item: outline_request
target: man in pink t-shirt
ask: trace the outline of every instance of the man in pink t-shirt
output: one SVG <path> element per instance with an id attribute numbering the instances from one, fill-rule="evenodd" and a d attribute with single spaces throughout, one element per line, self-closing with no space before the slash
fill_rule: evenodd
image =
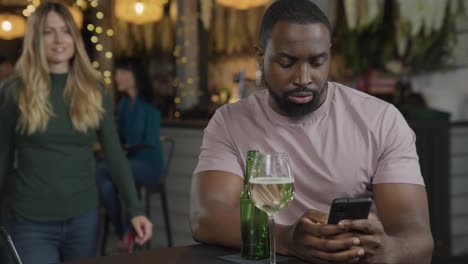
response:
<path id="1" fill-rule="evenodd" d="M 310 0 L 278 0 L 269 7 L 263 18 L 257 55 L 266 88 L 239 102 L 221 107 L 215 114 L 206 129 L 199 159 L 193 178 L 190 217 L 194 239 L 204 242 L 239 247 L 240 241 L 239 193 L 242 189 L 247 150 L 254 149 L 264 152 L 285 152 L 289 156 L 295 182 L 294 200 L 277 214 L 277 252 L 296 256 L 314 263 L 430 263 L 433 243 L 429 225 L 427 199 L 415 146 L 415 136 L 398 110 L 391 105 L 378 99 L 339 84 L 327 81 L 329 72 L 331 27 L 325 15 Z M 324 224 L 333 198 L 342 197 L 361 197 L 372 196 L 375 202 L 373 209 L 379 218 L 341 222 L 338 226 Z"/>

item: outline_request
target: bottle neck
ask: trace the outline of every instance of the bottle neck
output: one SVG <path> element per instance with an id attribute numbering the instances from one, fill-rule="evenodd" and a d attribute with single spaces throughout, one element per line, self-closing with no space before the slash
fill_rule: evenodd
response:
<path id="1" fill-rule="evenodd" d="M 250 181 L 251 177 L 251 170 L 253 161 L 256 153 L 254 152 L 256 151 L 248 151 L 247 155 L 246 164 L 246 168 L 244 180 L 244 187 L 245 189 L 248 185 Z"/>

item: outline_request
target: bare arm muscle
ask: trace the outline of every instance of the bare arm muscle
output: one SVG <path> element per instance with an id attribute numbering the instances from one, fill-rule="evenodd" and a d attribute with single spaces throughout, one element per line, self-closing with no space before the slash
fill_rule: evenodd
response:
<path id="1" fill-rule="evenodd" d="M 426 190 L 423 186 L 412 184 L 375 184 L 373 187 L 375 201 L 380 218 L 386 234 L 393 238 L 394 252 L 397 259 L 396 263 L 430 263 L 433 246 L 433 241 L 429 221 L 429 214 Z"/>
<path id="2" fill-rule="evenodd" d="M 217 244 L 230 247 L 240 247 L 240 220 L 239 203 L 240 193 L 243 187 L 243 179 L 237 175 L 223 171 L 204 171 L 194 175 L 192 180 L 190 210 L 190 223 L 194 240 L 212 244 Z"/>

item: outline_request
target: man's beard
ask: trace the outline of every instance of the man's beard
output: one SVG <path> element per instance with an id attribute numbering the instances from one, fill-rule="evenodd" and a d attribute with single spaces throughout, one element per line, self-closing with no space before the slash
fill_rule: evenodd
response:
<path id="1" fill-rule="evenodd" d="M 321 105 L 321 99 L 327 91 L 327 83 L 319 90 L 313 90 L 306 87 L 299 87 L 290 91 L 285 92 L 281 95 L 275 93 L 268 82 L 265 79 L 265 84 L 270 94 L 281 111 L 285 113 L 289 117 L 296 117 L 294 118 L 302 117 L 318 109 Z M 313 97 L 311 101 L 307 103 L 301 104 L 296 103 L 289 100 L 288 97 L 292 94 L 299 92 L 306 92 L 310 93 Z"/>

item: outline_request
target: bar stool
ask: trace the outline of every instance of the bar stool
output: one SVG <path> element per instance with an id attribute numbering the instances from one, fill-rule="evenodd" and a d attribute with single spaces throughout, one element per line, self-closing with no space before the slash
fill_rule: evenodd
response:
<path id="1" fill-rule="evenodd" d="M 140 200 L 142 197 L 145 202 L 145 211 L 148 218 L 151 219 L 151 198 L 153 194 L 160 194 L 163 213 L 163 217 L 165 224 L 165 229 L 168 243 L 168 247 L 172 247 L 173 244 L 169 216 L 166 187 L 166 183 L 175 148 L 175 140 L 168 136 L 160 136 L 160 141 L 162 145 L 164 154 L 164 168 L 158 184 L 140 185 L 137 191 Z M 103 230 L 101 238 L 101 246 L 100 250 L 102 255 L 104 256 L 110 225 L 109 227 L 110 221 L 106 213 L 103 211 L 104 217 L 103 226 Z M 146 243 L 146 249 L 151 248 L 151 240 Z M 142 145 L 137 148 L 143 148 L 151 145 Z"/>
<path id="2" fill-rule="evenodd" d="M 165 164 L 162 176 L 161 174 L 159 183 L 155 184 L 147 185 L 140 186 L 140 193 L 143 193 L 143 198 L 145 202 L 145 207 L 146 213 L 148 218 L 151 219 L 151 198 L 153 194 L 159 194 L 161 198 L 161 204 L 163 211 L 163 216 L 165 224 L 166 236 L 167 234 L 168 247 L 172 247 L 173 243 L 170 223 L 166 188 L 166 184 L 167 178 L 169 174 L 169 170 L 172 160 L 174 152 L 175 145 L 175 141 L 172 137 L 166 136 L 160 136 L 160 141 L 163 146 L 165 159 Z M 146 244 L 149 249 L 151 246 L 151 241 Z"/>

